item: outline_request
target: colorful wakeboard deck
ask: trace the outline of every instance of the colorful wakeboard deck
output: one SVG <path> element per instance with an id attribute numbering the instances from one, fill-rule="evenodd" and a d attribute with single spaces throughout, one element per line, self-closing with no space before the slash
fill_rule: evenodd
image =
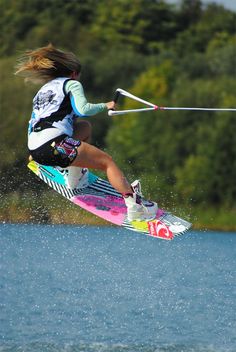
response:
<path id="1" fill-rule="evenodd" d="M 162 209 L 158 209 L 155 219 L 150 221 L 129 221 L 127 218 L 127 209 L 124 201 L 122 195 L 115 190 L 110 184 L 109 182 L 95 175 L 89 171 L 86 172 L 78 188 L 71 189 L 66 186 L 66 170 L 54 167 L 41 165 L 34 161 L 30 161 L 28 165 L 29 169 L 35 173 L 42 180 L 60 194 L 82 208 L 91 213 L 112 223 L 143 234 L 162 239 L 171 240 L 176 236 L 181 235 L 191 228 L 191 223 L 176 216 Z"/>

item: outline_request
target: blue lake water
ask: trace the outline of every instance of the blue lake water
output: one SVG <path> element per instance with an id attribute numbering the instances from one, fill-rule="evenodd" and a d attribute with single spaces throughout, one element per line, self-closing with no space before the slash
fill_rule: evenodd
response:
<path id="1" fill-rule="evenodd" d="M 0 352 L 56 352 L 190 352 L 236 352 L 236 233 L 202 232 L 193 231 L 170 242 L 148 237 L 115 227 L 24 225 L 0 224 Z"/>

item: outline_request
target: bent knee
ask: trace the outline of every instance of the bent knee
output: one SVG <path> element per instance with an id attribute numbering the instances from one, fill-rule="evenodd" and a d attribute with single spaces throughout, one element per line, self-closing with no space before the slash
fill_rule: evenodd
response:
<path id="1" fill-rule="evenodd" d="M 92 124 L 88 121 L 83 120 L 83 121 L 78 122 L 79 129 L 80 127 L 82 130 L 82 127 L 85 131 L 89 131 L 88 132 L 92 130 Z"/>
<path id="2" fill-rule="evenodd" d="M 112 166 L 114 163 L 113 158 L 107 153 L 103 151 L 99 150 L 99 152 L 95 158 L 94 162 L 96 163 L 98 169 L 102 171 L 106 172 L 108 168 Z"/>
<path id="3" fill-rule="evenodd" d="M 75 120 L 73 124 L 73 127 L 75 131 L 84 131 L 91 132 L 92 128 L 92 124 L 88 121 L 82 120 L 83 121 L 79 121 Z"/>
<path id="4" fill-rule="evenodd" d="M 90 141 L 92 132 L 92 126 L 90 122 L 88 121 L 83 120 L 81 121 L 75 121 L 73 126 L 74 132 L 73 131 L 73 136 L 75 139 L 79 139 L 86 142 Z"/>
<path id="5" fill-rule="evenodd" d="M 114 161 L 112 157 L 112 156 L 105 152 L 104 153 L 103 164 L 105 169 L 106 169 L 112 165 L 116 163 Z"/>

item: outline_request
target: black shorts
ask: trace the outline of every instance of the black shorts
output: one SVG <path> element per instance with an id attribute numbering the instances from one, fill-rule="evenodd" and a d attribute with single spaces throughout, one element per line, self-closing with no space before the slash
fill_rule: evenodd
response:
<path id="1" fill-rule="evenodd" d="M 77 155 L 77 149 L 81 144 L 81 142 L 70 137 L 64 134 L 49 141 L 38 148 L 34 150 L 29 150 L 30 153 L 33 159 L 37 162 L 44 165 L 55 166 L 59 166 L 64 168 L 69 166 L 75 159 Z"/>

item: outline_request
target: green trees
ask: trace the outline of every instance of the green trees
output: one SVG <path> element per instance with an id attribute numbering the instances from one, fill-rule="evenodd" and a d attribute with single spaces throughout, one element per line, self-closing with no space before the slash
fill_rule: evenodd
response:
<path id="1" fill-rule="evenodd" d="M 236 13 L 227 10 L 215 4 L 203 6 L 201 1 L 182 0 L 181 6 L 175 8 L 164 1 L 138 0 L 98 1 L 95 6 L 92 0 L 75 1 L 51 0 L 0 0 L 1 19 L 0 50 L 0 105 L 2 140 L 1 147 L 0 170 L 1 178 L 5 177 L 1 187 L 2 193 L 25 188 L 22 179 L 26 179 L 27 143 L 26 130 L 31 111 L 31 101 L 37 87 L 29 86 L 13 75 L 16 58 L 22 50 L 34 48 L 51 42 L 56 46 L 74 51 L 80 58 L 83 65 L 82 80 L 89 99 L 95 101 L 106 101 L 112 98 L 115 88 L 121 87 L 158 105 L 177 106 L 236 107 L 235 93 L 236 89 Z M 170 196 L 181 202 L 212 206 L 226 205 L 231 208 L 235 208 L 236 143 L 235 136 L 236 118 L 235 113 L 225 113 L 166 111 L 131 115 L 109 118 L 104 114 L 91 119 L 94 126 L 94 144 L 109 149 L 121 167 L 132 177 L 145 176 L 145 188 L 156 198 L 156 187 L 160 198 L 164 200 Z M 137 107 L 135 102 L 124 100 L 119 103 L 125 108 Z M 11 177 L 13 166 L 22 174 L 20 181 Z"/>

